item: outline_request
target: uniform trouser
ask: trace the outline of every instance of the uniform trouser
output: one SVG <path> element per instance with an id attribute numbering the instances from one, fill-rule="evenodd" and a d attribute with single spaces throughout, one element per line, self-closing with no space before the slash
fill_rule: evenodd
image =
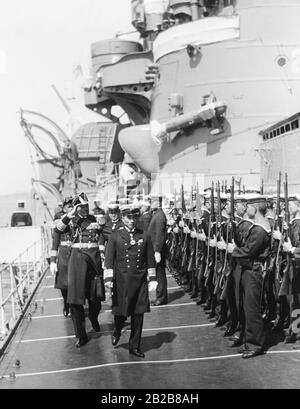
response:
<path id="1" fill-rule="evenodd" d="M 82 339 L 82 338 L 86 338 L 87 336 L 85 328 L 85 320 L 84 307 L 83 305 L 75 304 L 71 304 L 71 311 L 74 328 L 76 337 Z M 100 300 L 92 301 L 88 300 L 89 308 L 89 318 L 92 323 L 98 321 L 98 316 L 101 309 L 101 302 Z"/>
<path id="2" fill-rule="evenodd" d="M 238 317 L 238 312 L 235 294 L 236 289 L 235 288 L 235 283 L 233 275 L 233 271 L 232 273 L 230 273 L 226 280 L 225 286 L 224 290 L 223 290 L 220 298 L 221 302 L 226 302 L 228 306 L 230 315 L 231 327 L 237 328 L 239 320 Z"/>
<path id="3" fill-rule="evenodd" d="M 140 349 L 141 338 L 143 325 L 144 314 L 133 314 L 135 315 L 131 315 L 131 333 L 129 343 L 129 350 Z M 115 325 L 115 330 L 117 334 L 121 334 L 122 329 L 126 320 L 126 316 L 115 315 L 114 319 Z"/>
<path id="4" fill-rule="evenodd" d="M 252 270 L 243 268 L 241 277 L 242 295 L 242 300 L 244 316 L 244 342 L 251 348 L 264 347 L 265 342 L 264 325 L 261 310 L 261 297 L 263 286 L 262 266 L 259 264 L 254 264 Z"/>
<path id="5" fill-rule="evenodd" d="M 156 276 L 158 284 L 156 291 L 156 301 L 158 301 L 162 303 L 166 303 L 168 302 L 167 283 L 166 271 L 165 262 L 161 262 L 157 265 L 156 270 Z"/>
<path id="6" fill-rule="evenodd" d="M 275 319 L 277 314 L 277 304 L 275 296 L 274 287 L 275 289 L 275 271 L 273 270 L 267 272 L 266 281 L 266 308 L 270 319 Z"/>
<path id="7" fill-rule="evenodd" d="M 64 301 L 64 307 L 66 310 L 69 306 L 69 304 L 67 302 L 67 289 L 61 289 L 61 293 Z"/>

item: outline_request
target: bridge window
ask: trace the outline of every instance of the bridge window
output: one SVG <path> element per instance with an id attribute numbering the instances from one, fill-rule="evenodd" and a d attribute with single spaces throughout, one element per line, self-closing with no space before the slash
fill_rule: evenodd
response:
<path id="1" fill-rule="evenodd" d="M 299 129 L 299 122 L 300 118 L 298 118 L 294 120 L 291 121 L 292 118 L 291 117 L 289 122 L 274 129 L 263 134 L 263 140 L 265 141 L 281 135 L 285 134 L 294 130 Z M 292 117 L 295 118 L 295 117 L 296 116 Z"/>
<path id="2" fill-rule="evenodd" d="M 293 130 L 299 128 L 299 119 L 296 120 L 291 123 L 292 129 Z"/>

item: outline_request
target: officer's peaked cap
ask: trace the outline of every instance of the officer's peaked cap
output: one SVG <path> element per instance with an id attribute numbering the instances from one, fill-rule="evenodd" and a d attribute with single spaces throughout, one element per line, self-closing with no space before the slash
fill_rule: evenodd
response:
<path id="1" fill-rule="evenodd" d="M 126 203 L 128 204 L 124 204 L 120 205 L 120 211 L 122 215 L 139 215 L 140 213 L 140 209 L 138 205 L 131 203 Z"/>
<path id="2" fill-rule="evenodd" d="M 73 199 L 73 206 L 78 205 L 78 204 L 83 205 L 81 206 L 87 205 L 89 204 L 88 199 L 85 193 L 83 192 L 81 193 Z"/>

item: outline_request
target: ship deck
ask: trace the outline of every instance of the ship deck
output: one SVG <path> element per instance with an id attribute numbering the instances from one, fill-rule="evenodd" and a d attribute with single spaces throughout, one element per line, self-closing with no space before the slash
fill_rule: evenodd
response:
<path id="1" fill-rule="evenodd" d="M 79 349 L 76 348 L 72 322 L 71 318 L 65 318 L 62 314 L 62 301 L 59 291 L 53 288 L 54 277 L 46 275 L 37 293 L 36 300 L 33 304 L 32 318 L 24 319 L 0 363 L 0 389 L 50 389 L 161 389 L 266 388 L 300 388 L 300 351 L 289 345 L 284 345 L 281 339 L 277 339 L 265 355 L 244 361 L 236 350 L 229 346 L 230 342 L 222 336 L 222 332 L 209 322 L 205 314 L 176 283 L 172 276 L 168 275 L 169 304 L 165 306 L 152 307 L 151 313 L 145 315 L 142 348 L 146 355 L 145 360 L 128 355 L 129 325 L 125 330 L 117 347 L 111 346 L 111 337 L 113 317 L 110 310 L 110 299 L 104 303 L 100 317 L 101 333 L 92 332 L 88 318 L 86 323 L 90 339 L 89 343 Z"/>

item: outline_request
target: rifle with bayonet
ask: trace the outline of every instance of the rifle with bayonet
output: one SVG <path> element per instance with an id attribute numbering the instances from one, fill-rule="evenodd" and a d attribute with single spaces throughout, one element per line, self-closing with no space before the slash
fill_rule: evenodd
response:
<path id="1" fill-rule="evenodd" d="M 214 274 L 213 278 L 214 292 L 215 296 L 219 291 L 219 282 L 221 277 L 224 264 L 224 255 L 223 250 L 219 250 L 216 244 L 215 251 L 215 255 Z M 217 186 L 217 208 L 216 217 L 215 232 L 216 242 L 221 241 L 223 237 L 222 230 L 222 209 L 220 193 L 220 184 L 218 181 Z"/>
<path id="2" fill-rule="evenodd" d="M 286 172 L 285 176 L 284 189 L 285 213 L 285 221 L 286 227 L 284 230 L 284 241 L 286 241 L 290 240 L 290 217 L 289 206 L 288 185 L 288 177 Z M 290 257 L 289 253 L 286 253 L 285 258 L 285 266 L 283 271 L 283 275 L 288 274 L 290 267 Z"/>
<path id="3" fill-rule="evenodd" d="M 270 321 L 276 319 L 277 313 L 277 304 L 275 295 L 276 293 L 276 275 L 279 274 L 279 257 L 281 253 L 280 250 L 280 244 L 279 240 L 274 240 L 274 231 L 280 227 L 279 222 L 280 215 L 281 211 L 280 201 L 281 179 L 281 172 L 277 181 L 276 206 L 274 216 L 273 223 L 271 227 L 271 243 L 270 248 L 271 250 L 270 255 L 267 260 L 265 273 L 263 275 L 263 282 L 262 293 L 261 306 L 263 313 L 263 317 L 265 321 Z"/>
<path id="4" fill-rule="evenodd" d="M 208 227 L 207 244 L 207 249 L 206 262 L 204 275 L 205 279 L 205 286 L 207 287 L 209 283 L 211 277 L 212 269 L 214 261 L 213 253 L 213 249 L 210 245 L 210 242 L 213 230 L 212 227 L 215 220 L 214 199 L 214 184 L 212 181 L 211 198 L 210 211 Z"/>
<path id="5" fill-rule="evenodd" d="M 235 208 L 234 205 L 234 178 L 232 178 L 232 182 L 230 194 L 230 216 L 226 224 L 226 247 L 222 275 L 219 284 L 220 289 L 221 287 L 222 293 L 221 298 L 223 298 L 226 291 L 226 286 L 227 280 L 232 270 L 232 255 L 228 253 L 228 243 L 232 243 L 233 237 L 234 215 Z"/>

